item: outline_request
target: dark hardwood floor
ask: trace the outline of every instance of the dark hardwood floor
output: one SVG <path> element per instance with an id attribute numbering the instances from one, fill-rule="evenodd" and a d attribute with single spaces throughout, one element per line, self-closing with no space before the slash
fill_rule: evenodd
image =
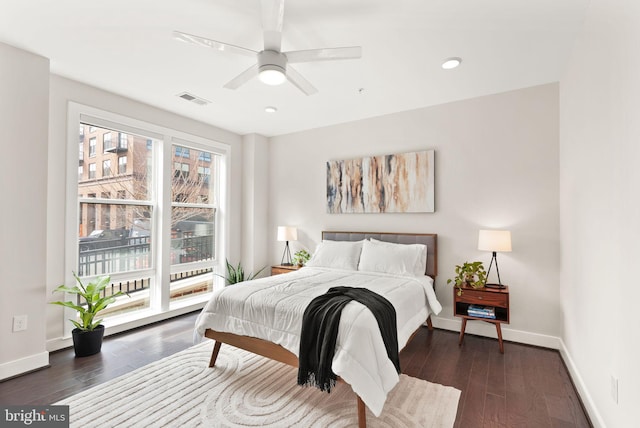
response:
<path id="1" fill-rule="evenodd" d="M 481 427 L 591 427 L 558 351 L 505 342 L 505 355 L 499 353 L 497 340 L 470 335 L 466 335 L 463 347 L 458 346 L 458 333 L 422 328 L 401 354 L 401 365 L 404 373 L 433 382 L 452 386 L 462 391 L 455 426 L 460 428 Z M 72 349 L 58 351 L 50 354 L 51 367 L 5 381 L 0 383 L 0 404 L 49 404 L 191 346 L 193 330 L 196 317 L 194 313 L 121 334 L 105 338 L 101 354 L 83 358 L 75 358 Z"/>

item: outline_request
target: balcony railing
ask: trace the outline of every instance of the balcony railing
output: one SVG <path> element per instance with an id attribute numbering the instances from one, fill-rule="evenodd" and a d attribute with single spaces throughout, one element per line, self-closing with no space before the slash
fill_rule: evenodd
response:
<path id="1" fill-rule="evenodd" d="M 79 256 L 78 275 L 83 276 L 93 276 L 151 268 L 152 264 L 151 245 L 150 236 L 136 237 L 89 241 L 79 242 Z M 196 236 L 189 236 L 171 239 L 171 264 L 195 262 L 209 260 L 214 257 L 213 235 L 200 235 Z"/>
<path id="2" fill-rule="evenodd" d="M 105 154 L 106 152 L 113 153 L 120 153 L 125 152 L 129 149 L 128 148 L 127 144 L 119 144 L 112 143 L 109 145 L 105 145 L 104 150 Z"/>
<path id="3" fill-rule="evenodd" d="M 152 267 L 151 242 L 150 236 L 142 237 L 121 238 L 80 243 L 78 272 L 79 276 L 94 276 L 145 269 Z M 190 236 L 171 239 L 171 264 L 195 262 L 214 259 L 213 235 L 204 235 L 202 236 Z M 120 291 L 125 292 L 129 294 L 149 290 L 151 278 L 141 278 L 112 283 L 104 290 L 103 295 L 108 296 Z M 211 267 L 202 269 L 195 269 L 170 275 L 170 280 L 172 284 L 186 279 L 209 275 L 214 271 Z M 180 295 L 203 291 L 199 287 L 198 290 L 181 290 Z M 172 290 L 172 296 L 176 293 Z"/>

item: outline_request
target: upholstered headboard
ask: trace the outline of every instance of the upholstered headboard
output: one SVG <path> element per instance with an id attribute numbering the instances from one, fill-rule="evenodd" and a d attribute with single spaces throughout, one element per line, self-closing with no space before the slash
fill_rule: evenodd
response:
<path id="1" fill-rule="evenodd" d="M 322 231 L 322 240 L 343 241 L 358 241 L 370 238 L 376 239 L 382 241 L 403 244 L 423 244 L 427 246 L 427 263 L 426 274 L 435 279 L 437 272 L 437 234 L 392 233 L 347 232 L 329 231 Z"/>

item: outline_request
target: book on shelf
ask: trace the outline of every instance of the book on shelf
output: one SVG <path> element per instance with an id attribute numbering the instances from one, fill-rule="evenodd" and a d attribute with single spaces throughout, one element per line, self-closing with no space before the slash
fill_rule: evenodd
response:
<path id="1" fill-rule="evenodd" d="M 494 315 L 490 315 L 482 313 L 468 313 L 468 316 L 477 318 L 496 319 L 496 316 Z"/>
<path id="2" fill-rule="evenodd" d="M 467 310 L 468 315 L 471 316 L 485 318 L 494 319 L 496 318 L 495 313 L 495 308 L 490 306 L 470 305 Z"/>

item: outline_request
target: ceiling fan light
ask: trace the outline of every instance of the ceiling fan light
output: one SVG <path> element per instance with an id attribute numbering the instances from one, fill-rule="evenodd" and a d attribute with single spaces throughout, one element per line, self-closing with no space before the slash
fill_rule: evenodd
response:
<path id="1" fill-rule="evenodd" d="M 453 69 L 457 67 L 461 64 L 462 60 L 461 58 L 457 57 L 452 57 L 444 60 L 442 64 L 442 68 L 445 69 Z"/>
<path id="2" fill-rule="evenodd" d="M 286 81 L 286 77 L 283 71 L 277 66 L 266 65 L 261 68 L 259 74 L 259 79 L 264 83 L 270 85 L 280 85 Z"/>

